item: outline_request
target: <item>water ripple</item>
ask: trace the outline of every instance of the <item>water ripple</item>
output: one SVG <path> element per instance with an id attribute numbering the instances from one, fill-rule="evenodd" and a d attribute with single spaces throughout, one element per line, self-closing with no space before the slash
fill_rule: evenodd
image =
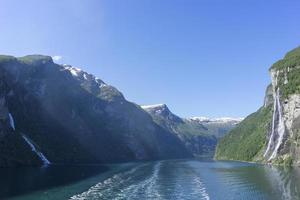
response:
<path id="1" fill-rule="evenodd" d="M 188 176 L 183 176 L 184 180 L 178 181 L 175 185 L 176 190 L 172 189 L 174 185 L 173 179 L 169 177 L 164 177 L 160 175 L 162 166 L 165 162 L 156 162 L 158 163 L 139 166 L 129 171 L 117 174 L 112 177 L 101 182 L 93 186 L 88 190 L 80 194 L 78 194 L 70 198 L 72 200 L 101 199 L 116 199 L 114 200 L 125 199 L 135 200 L 144 199 L 156 199 L 154 200 L 170 199 L 163 193 L 167 191 L 167 195 L 173 193 L 172 199 L 180 199 L 188 197 L 206 200 L 210 199 L 205 187 L 199 176 L 195 174 L 191 174 Z M 184 182 L 190 186 L 188 187 L 180 184 Z M 189 192 L 184 190 L 188 188 Z"/>

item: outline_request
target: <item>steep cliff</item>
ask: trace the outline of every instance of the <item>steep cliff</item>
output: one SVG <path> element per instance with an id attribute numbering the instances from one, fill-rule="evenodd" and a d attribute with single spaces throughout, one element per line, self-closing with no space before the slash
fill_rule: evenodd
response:
<path id="1" fill-rule="evenodd" d="M 191 156 L 180 140 L 171 133 L 158 126 L 146 112 L 137 105 L 126 100 L 120 91 L 97 78 L 77 68 L 67 65 L 59 65 L 53 62 L 52 58 L 48 56 L 33 55 L 19 58 L 8 56 L 0 56 L 1 86 L 6 90 L 1 90 L 0 101 L 0 130 L 1 138 L 0 149 L 3 156 L 5 151 L 14 152 L 19 155 L 23 154 L 32 155 L 33 158 L 25 159 L 20 163 L 27 164 L 35 161 L 46 162 L 43 156 L 50 162 L 57 163 L 84 163 L 117 162 L 136 160 L 143 160 L 190 157 Z M 12 160 L 17 158 L 13 155 L 6 154 L 5 156 Z M 13 119 L 14 127 L 9 127 L 9 122 Z M 22 144 L 22 148 L 16 146 L 19 139 Z M 4 145 L 9 145 L 15 148 L 11 150 Z M 18 138 L 4 139 L 5 136 Z M 0 160 L 0 166 L 6 164 Z"/>
<path id="2" fill-rule="evenodd" d="M 31 151 L 29 147 L 20 134 L 16 131 L 14 117 L 8 107 L 7 99 L 9 99 L 13 94 L 13 92 L 9 86 L 9 83 L 5 81 L 5 75 L 4 71 L 0 67 L 0 166 L 14 166 L 22 164 L 33 165 L 39 165 L 43 162 L 37 158 L 39 157 L 32 151 Z"/>
<path id="3" fill-rule="evenodd" d="M 248 117 L 236 128 L 232 130 L 230 134 L 222 139 L 218 145 L 215 157 L 218 159 L 228 159 L 254 161 L 269 162 L 277 164 L 289 164 L 299 165 L 300 163 L 300 110 L 300 47 L 291 51 L 281 60 L 275 63 L 270 69 L 272 85 L 268 87 L 263 107 L 257 112 Z"/>
<path id="4" fill-rule="evenodd" d="M 272 124 L 268 139 L 267 147 L 263 157 L 269 162 L 280 163 L 290 163 L 298 165 L 300 164 L 300 125 L 299 127 L 300 121 L 300 48 L 297 48 L 287 54 L 284 58 L 273 65 L 270 70 L 272 80 L 274 105 L 273 110 Z"/>

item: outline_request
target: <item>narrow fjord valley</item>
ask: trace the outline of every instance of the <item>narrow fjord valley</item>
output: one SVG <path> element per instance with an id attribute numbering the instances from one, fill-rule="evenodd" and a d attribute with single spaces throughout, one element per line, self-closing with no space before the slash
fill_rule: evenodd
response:
<path id="1" fill-rule="evenodd" d="M 56 64 L 50 56 L 32 55 L 18 58 L 11 56 L 0 56 L 1 85 L 0 112 L 1 116 L 0 159 L 1 168 L 0 175 L 5 178 L 0 181 L 0 198 L 21 200 L 26 199 L 44 199 L 46 194 L 48 199 L 205 199 L 243 199 L 251 197 L 255 199 L 299 199 L 299 170 L 294 168 L 283 168 L 238 162 L 212 161 L 213 154 L 216 160 L 226 160 L 247 161 L 288 166 L 299 164 L 298 150 L 299 100 L 299 69 L 300 47 L 286 54 L 284 59 L 274 64 L 270 70 L 272 77 L 272 84 L 267 87 L 264 104 L 258 111 L 245 118 L 214 118 L 198 117 L 182 118 L 172 113 L 166 104 L 146 105 L 140 106 L 125 99 L 121 92 L 92 75 L 72 66 Z M 6 190 L 6 179 L 12 178 L 21 181 L 21 185 L 10 184 L 11 190 Z"/>
<path id="2" fill-rule="evenodd" d="M 156 105 L 152 105 L 142 106 L 143 109 L 149 113 L 152 117 L 155 123 L 162 127 L 166 130 L 172 133 L 180 139 L 185 145 L 185 146 L 192 155 L 197 157 L 200 156 L 208 156 L 213 154 L 218 140 L 224 136 L 228 132 L 238 124 L 242 119 L 240 118 L 235 119 L 233 118 L 223 118 L 211 119 L 204 117 L 194 117 L 185 119 L 177 116 L 170 111 L 166 104 L 158 104 Z"/>
<path id="3" fill-rule="evenodd" d="M 300 47 L 295 46 L 300 44 L 300 1 L 222 0 L 74 0 L 53 1 L 47 0 L 0 0 L 0 200 L 300 200 Z"/>

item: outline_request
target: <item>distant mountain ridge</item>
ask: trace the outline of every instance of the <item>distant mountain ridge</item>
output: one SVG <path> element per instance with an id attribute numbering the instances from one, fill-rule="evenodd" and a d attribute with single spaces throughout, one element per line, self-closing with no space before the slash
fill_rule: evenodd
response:
<path id="1" fill-rule="evenodd" d="M 228 123 L 237 124 L 241 122 L 244 118 L 240 117 L 239 118 L 227 117 L 211 118 L 203 116 L 197 117 L 195 117 L 181 118 L 172 113 L 169 109 L 166 104 L 160 103 L 162 104 L 145 105 L 141 105 L 141 107 L 145 110 L 149 112 L 155 112 L 160 113 L 164 112 L 168 113 L 174 117 L 176 118 L 176 117 L 181 119 L 183 120 L 187 120 L 202 123 L 200 122 L 213 123 Z"/>
<path id="2" fill-rule="evenodd" d="M 166 104 L 155 104 L 153 105 L 142 105 L 141 107 L 151 115 L 153 119 L 157 124 L 170 132 L 174 133 L 180 140 L 184 142 L 185 146 L 189 149 L 192 154 L 196 156 L 200 156 L 204 154 L 211 154 L 214 150 L 217 143 L 218 138 L 223 137 L 226 133 L 237 125 L 242 119 L 240 118 L 236 119 L 232 118 L 223 118 L 211 119 L 204 117 L 181 118 L 170 111 Z"/>
<path id="3" fill-rule="evenodd" d="M 237 123 L 241 122 L 244 118 L 236 118 L 226 117 L 214 118 L 210 118 L 202 116 L 200 117 L 196 117 L 186 118 L 189 120 L 201 122 L 214 123 Z"/>

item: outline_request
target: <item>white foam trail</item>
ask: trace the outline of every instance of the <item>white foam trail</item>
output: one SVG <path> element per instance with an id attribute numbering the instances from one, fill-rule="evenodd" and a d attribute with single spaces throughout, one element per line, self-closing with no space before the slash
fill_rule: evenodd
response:
<path id="1" fill-rule="evenodd" d="M 161 193 L 161 190 L 167 191 L 172 194 L 173 189 L 168 186 L 164 185 L 166 180 L 162 177 L 161 171 L 163 162 L 158 162 L 153 165 L 146 164 L 142 166 L 139 166 L 131 170 L 117 174 L 112 177 L 100 182 L 81 194 L 75 195 L 70 198 L 72 200 L 102 199 L 128 199 L 133 200 L 148 199 L 152 199 L 159 200 L 166 199 L 165 193 Z M 198 176 L 194 174 L 197 177 L 191 176 L 187 184 L 191 183 L 192 191 L 188 190 L 189 193 L 183 193 L 186 191 L 182 188 L 179 189 L 179 192 L 176 188 L 175 191 L 183 194 L 179 196 L 167 197 L 173 199 L 195 198 L 203 200 L 210 200 L 210 198 L 203 183 Z M 187 189 L 191 189 L 185 185 L 184 188 Z M 163 189 L 167 186 L 166 190 Z M 149 169 L 151 171 L 149 174 Z"/>
<path id="2" fill-rule="evenodd" d="M 109 194 L 113 188 L 115 188 L 129 181 L 138 169 L 142 166 L 138 166 L 126 172 L 122 172 L 117 174 L 112 177 L 100 182 L 93 186 L 85 192 L 70 197 L 71 200 L 77 200 L 96 199 L 100 199 L 104 197 L 106 195 L 104 194 Z"/>
<path id="3" fill-rule="evenodd" d="M 132 185 L 124 190 L 127 195 L 128 193 L 128 199 L 130 199 L 137 198 L 138 194 L 140 191 L 144 192 L 145 196 L 145 198 L 152 199 L 162 199 L 156 187 L 158 185 L 156 184 L 158 179 L 161 166 L 161 162 L 159 162 L 155 164 L 153 172 L 151 176 L 138 184 Z"/>
<path id="4" fill-rule="evenodd" d="M 38 151 L 34 145 L 31 141 L 26 135 L 22 134 L 23 139 L 24 139 L 29 146 L 30 146 L 32 151 L 36 153 L 36 154 L 42 161 L 44 165 L 48 165 L 52 163 L 45 157 L 45 156 L 42 152 Z"/>
<path id="5" fill-rule="evenodd" d="M 12 130 L 15 130 L 15 126 L 14 119 L 11 113 L 9 113 L 10 126 L 14 129 Z"/>
<path id="6" fill-rule="evenodd" d="M 197 195 L 200 191 L 200 195 L 203 196 L 199 199 L 206 200 L 210 200 L 210 198 L 203 183 L 200 179 L 200 177 L 196 176 L 195 175 L 193 182 L 194 182 L 197 189 L 195 192 L 196 194 L 194 195 Z"/>
<path id="7" fill-rule="evenodd" d="M 206 200 L 210 200 L 210 198 L 207 192 L 206 193 L 206 188 L 204 187 L 202 181 L 201 183 L 201 187 L 203 187 L 199 190 L 201 194 L 203 197 L 203 198 L 200 199 Z"/>
<path id="8" fill-rule="evenodd" d="M 129 171 L 117 174 L 112 177 L 107 179 L 104 181 L 99 183 L 92 187 L 87 191 L 77 195 L 71 197 L 70 199 L 74 200 L 97 199 L 139 199 L 144 197 L 147 199 L 161 199 L 160 195 L 156 187 L 160 169 L 161 164 L 157 163 L 154 167 L 153 172 L 150 177 L 136 183 L 132 183 L 132 179 L 136 179 L 135 174 L 140 174 L 141 170 L 143 171 L 145 169 L 141 169 L 144 165 L 135 168 Z"/>

